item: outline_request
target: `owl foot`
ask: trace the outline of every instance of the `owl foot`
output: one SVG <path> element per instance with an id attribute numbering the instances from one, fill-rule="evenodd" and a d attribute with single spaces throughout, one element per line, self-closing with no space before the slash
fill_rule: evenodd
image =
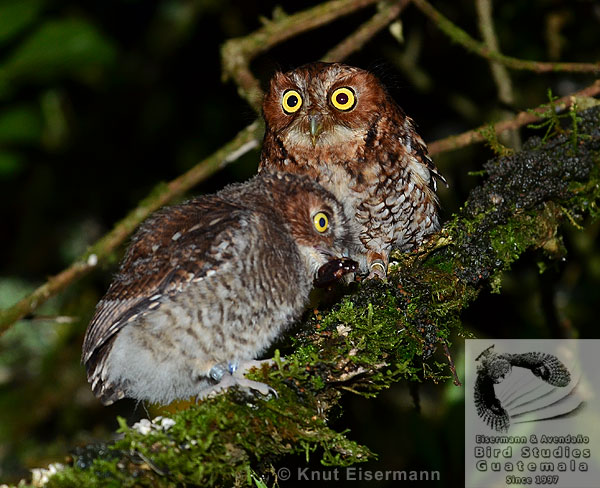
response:
<path id="1" fill-rule="evenodd" d="M 215 396 L 224 392 L 233 387 L 237 387 L 248 392 L 251 390 L 257 391 L 262 395 L 267 396 L 270 394 L 277 396 L 277 394 L 275 390 L 267 384 L 247 379 L 243 377 L 239 378 L 231 374 L 227 374 L 222 378 L 220 382 L 205 389 L 197 395 L 197 399 L 200 400 Z"/>
<path id="2" fill-rule="evenodd" d="M 222 393 L 231 388 L 236 386 L 243 390 L 255 390 L 265 396 L 271 394 L 277 397 L 277 392 L 267 384 L 245 378 L 243 375 L 253 368 L 260 368 L 266 362 L 271 365 L 273 360 L 266 360 L 262 361 L 254 360 L 246 360 L 242 361 L 230 361 L 226 363 L 220 363 L 212 367 L 208 375 L 211 379 L 217 383 L 208 387 L 198 394 L 197 399 L 200 400 Z"/>
<path id="3" fill-rule="evenodd" d="M 369 266 L 370 272 L 366 279 L 368 280 L 376 278 L 382 281 L 386 281 L 386 266 L 383 260 L 378 259 L 370 263 Z"/>
<path id="4" fill-rule="evenodd" d="M 347 275 L 356 271 L 358 267 L 358 263 L 349 258 L 343 257 L 341 258 L 336 258 L 329 261 L 318 269 L 317 276 L 314 281 L 314 286 L 321 288 L 325 288 L 336 283 Z"/>

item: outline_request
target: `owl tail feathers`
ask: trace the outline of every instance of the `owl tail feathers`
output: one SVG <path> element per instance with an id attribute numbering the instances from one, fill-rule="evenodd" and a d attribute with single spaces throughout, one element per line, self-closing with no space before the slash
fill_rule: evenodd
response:
<path id="1" fill-rule="evenodd" d="M 434 177 L 435 178 L 443 183 L 448 189 L 449 185 L 445 177 L 439 172 L 437 168 L 432 168 L 431 171 Z"/>
<path id="2" fill-rule="evenodd" d="M 102 385 L 102 387 L 97 389 L 92 389 L 95 395 L 101 402 L 104 406 L 108 406 L 121 399 L 125 397 L 124 390 L 113 385 Z"/>
<path id="3" fill-rule="evenodd" d="M 125 397 L 125 385 L 119 384 L 115 384 L 111 382 L 107 382 L 103 380 L 97 370 L 95 371 L 88 371 L 88 380 L 91 385 L 92 391 L 94 394 L 101 402 L 105 407 Z"/>
<path id="4" fill-rule="evenodd" d="M 92 393 L 99 399 L 103 405 L 108 406 L 125 397 L 126 384 L 112 382 L 107 380 L 105 370 L 105 363 L 106 357 L 94 353 L 85 364 L 86 368 L 88 381 L 91 385 Z"/>

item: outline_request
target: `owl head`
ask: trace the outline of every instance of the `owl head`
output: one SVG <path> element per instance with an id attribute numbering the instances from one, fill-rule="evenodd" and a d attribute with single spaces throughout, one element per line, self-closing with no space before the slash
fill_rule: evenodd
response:
<path id="1" fill-rule="evenodd" d="M 364 139 L 373 123 L 382 114 L 391 115 L 390 111 L 401 112 L 399 107 L 394 103 L 384 87 L 374 75 L 362 69 L 338 63 L 324 63 L 318 62 L 305 65 L 286 73 L 278 72 L 272 77 L 270 85 L 263 102 L 263 112 L 267 127 L 267 132 L 274 131 L 286 148 L 293 148 L 300 151 L 304 148 L 311 151 L 347 144 L 350 141 L 359 141 Z"/>
<path id="2" fill-rule="evenodd" d="M 320 268 L 329 262 L 348 255 L 348 249 L 355 238 L 350 223 L 337 199 L 320 185 L 307 176 L 280 172 L 270 172 L 266 171 L 258 175 L 275 206 L 274 212 L 280 212 L 286 229 L 293 238 L 297 246 L 305 266 L 310 276 L 316 278 Z"/>

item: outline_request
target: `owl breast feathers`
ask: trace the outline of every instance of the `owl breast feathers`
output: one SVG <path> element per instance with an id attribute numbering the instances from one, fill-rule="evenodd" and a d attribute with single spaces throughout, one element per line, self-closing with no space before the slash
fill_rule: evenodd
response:
<path id="1" fill-rule="evenodd" d="M 420 243 L 425 237 L 439 228 L 435 177 L 441 178 L 427 152 L 426 144 L 417 133 L 413 122 L 392 99 L 380 81 L 368 71 L 342 64 L 312 63 L 285 73 L 275 73 L 263 103 L 266 131 L 259 170 L 277 170 L 309 175 L 337 197 L 355 227 L 357 238 L 353 246 L 353 256 L 360 260 L 363 271 L 369 271 L 371 276 L 385 277 L 391 248 L 409 250 Z"/>
<path id="2" fill-rule="evenodd" d="M 241 364 L 249 363 L 270 345 L 282 330 L 296 319 L 303 310 L 314 280 L 338 279 L 341 274 L 355 270 L 352 262 L 341 258 L 352 240 L 350 228 L 340 205 L 332 195 L 307 177 L 289 174 L 262 174 L 245 183 L 232 185 L 213 195 L 203 196 L 158 212 L 146 221 L 136 233 L 117 274 L 98 306 L 85 335 L 82 357 L 94 392 L 106 405 L 124 396 L 161 403 L 210 392 L 216 386 L 237 384 L 262 390 L 265 385 L 235 376 Z"/>

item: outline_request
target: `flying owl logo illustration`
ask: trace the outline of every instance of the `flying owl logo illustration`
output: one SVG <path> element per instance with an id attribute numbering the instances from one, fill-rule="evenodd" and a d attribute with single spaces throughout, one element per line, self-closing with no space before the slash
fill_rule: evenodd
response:
<path id="1" fill-rule="evenodd" d="M 474 388 L 474 401 L 478 416 L 493 430 L 505 433 L 514 422 L 545 420 L 562 416 L 575 410 L 582 402 L 572 401 L 576 385 L 568 369 L 555 355 L 543 352 L 529 352 L 517 354 L 507 353 L 495 353 L 493 344 L 476 357 L 477 373 Z M 517 370 L 520 374 L 512 374 Z M 502 388 L 498 387 L 502 382 Z"/>

